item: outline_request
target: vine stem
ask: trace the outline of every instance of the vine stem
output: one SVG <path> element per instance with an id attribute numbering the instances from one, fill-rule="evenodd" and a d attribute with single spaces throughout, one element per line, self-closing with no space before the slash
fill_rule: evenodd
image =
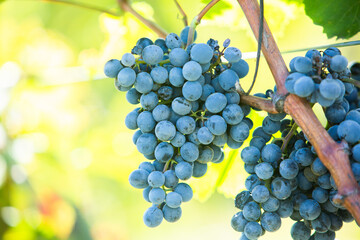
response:
<path id="1" fill-rule="evenodd" d="M 188 26 L 188 21 L 187 16 L 185 12 L 177 0 L 174 0 L 174 2 L 179 10 L 181 15 L 182 15 L 182 19 L 184 23 L 185 26 Z"/>
<path id="2" fill-rule="evenodd" d="M 61 4 L 70 5 L 85 9 L 96 11 L 101 13 L 105 13 L 116 17 L 120 16 L 119 14 L 103 8 L 88 4 L 84 3 L 77 2 L 65 0 L 41 0 L 42 2 L 55 3 Z"/>
<path id="3" fill-rule="evenodd" d="M 352 172 L 348 156 L 344 150 L 344 146 L 335 142 L 323 127 L 306 101 L 294 95 L 291 94 L 286 97 L 284 104 L 284 111 L 290 115 L 306 135 L 314 147 L 320 159 L 330 172 L 334 179 L 338 189 L 338 193 L 337 197 L 352 215 L 359 225 L 360 223 L 360 188 Z M 275 80 L 278 91 L 278 94 L 285 95 L 288 93 L 284 85 L 286 77 L 289 73 L 283 59 L 265 19 L 264 20 L 264 30 L 262 51 Z M 258 30 L 260 15 L 260 9 L 257 0 L 237 0 L 244 13 L 256 38 L 258 38 L 259 34 Z"/>
<path id="4" fill-rule="evenodd" d="M 122 10 L 130 13 L 145 25 L 157 34 L 158 34 L 158 36 L 165 39 L 167 35 L 166 31 L 165 31 L 162 29 L 155 23 L 145 18 L 131 7 L 131 6 L 128 2 L 128 0 L 117 0 L 119 5 Z"/>
<path id="5" fill-rule="evenodd" d="M 201 20 L 204 16 L 214 5 L 220 1 L 221 0 L 214 0 L 210 1 L 192 21 L 190 25 L 189 34 L 188 32 L 187 46 L 185 47 L 188 47 L 193 41 L 195 29 L 197 25 L 199 25 Z"/>

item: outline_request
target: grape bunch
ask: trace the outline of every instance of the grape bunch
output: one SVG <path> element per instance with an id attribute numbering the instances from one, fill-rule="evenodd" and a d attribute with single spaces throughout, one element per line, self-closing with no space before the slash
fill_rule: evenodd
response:
<path id="1" fill-rule="evenodd" d="M 186 183 L 182 182 L 192 177 L 199 178 L 205 174 L 209 163 L 221 163 L 224 158 L 223 148 L 226 144 L 231 148 L 239 148 L 247 138 L 252 127 L 252 121 L 246 117 L 251 109 L 247 106 L 240 106 L 240 95 L 236 92 L 235 85 L 240 79 L 247 75 L 249 68 L 247 63 L 241 59 L 242 55 L 240 50 L 234 47 L 229 47 L 230 41 L 226 40 L 221 51 L 217 41 L 211 39 L 206 43 L 193 43 L 187 46 L 189 27 L 185 27 L 179 36 L 171 32 L 165 39 L 158 39 L 154 42 L 147 38 L 140 38 L 130 53 L 125 53 L 120 60 L 112 59 L 105 64 L 104 71 L 107 76 L 115 79 L 115 85 L 118 90 L 125 92 L 127 101 L 131 104 L 140 105 L 126 116 L 125 125 L 132 130 L 137 130 L 133 136 L 133 141 L 139 151 L 149 161 L 142 162 L 139 167 L 130 174 L 129 181 L 134 188 L 143 189 L 143 199 L 153 204 L 142 217 L 147 227 L 155 227 L 162 223 L 163 218 L 169 222 L 176 222 L 182 215 L 181 204 L 191 200 L 193 193 L 191 187 Z M 227 62 L 223 62 L 223 56 Z"/>
<path id="2" fill-rule="evenodd" d="M 244 148 L 240 154 L 244 164 L 245 171 L 250 174 L 245 183 L 246 190 L 239 193 L 235 199 L 235 206 L 241 210 L 232 217 L 231 224 L 234 230 L 242 232 L 241 240 L 251 240 L 260 238 L 266 231 L 273 232 L 281 228 L 281 218 L 290 218 L 296 222 L 291 229 L 291 237 L 295 240 L 331 240 L 335 239 L 335 232 L 341 229 L 343 222 L 350 222 L 354 220 L 350 213 L 342 206 L 333 201 L 337 196 L 337 189 L 334 180 L 327 169 L 318 158 L 314 149 L 303 133 L 297 131 L 297 126 L 291 119 L 283 119 L 286 114 L 269 114 L 263 121 L 262 126 L 255 129 L 249 146 Z M 336 142 L 342 142 L 347 146 L 351 167 L 356 179 L 360 185 L 360 108 L 352 109 L 349 105 L 345 115 L 337 125 L 329 121 L 328 133 Z M 273 135 L 281 131 L 281 137 L 276 139 Z"/>
<path id="3" fill-rule="evenodd" d="M 285 85 L 286 89 L 291 93 L 307 99 L 310 103 L 318 103 L 322 106 L 328 108 L 328 114 L 333 114 L 335 108 L 341 108 L 341 106 L 346 105 L 346 97 L 344 100 L 344 96 L 348 96 L 355 92 L 355 86 L 345 80 L 350 79 L 351 72 L 348 67 L 348 61 L 346 57 L 342 56 L 340 50 L 334 47 L 330 47 L 321 53 L 317 50 L 313 49 L 308 51 L 304 57 L 299 56 L 292 59 L 290 63 L 291 74 L 286 78 Z"/>

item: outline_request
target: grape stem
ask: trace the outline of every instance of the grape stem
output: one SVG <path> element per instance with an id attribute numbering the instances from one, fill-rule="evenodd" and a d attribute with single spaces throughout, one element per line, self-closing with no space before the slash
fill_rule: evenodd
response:
<path id="1" fill-rule="evenodd" d="M 283 143 L 281 147 L 281 151 L 284 153 L 286 148 L 292 137 L 296 132 L 296 130 L 298 127 L 296 123 L 294 123 L 290 130 L 283 140 Z"/>
<path id="2" fill-rule="evenodd" d="M 346 79 L 341 79 L 341 81 L 349 83 L 351 83 L 355 86 L 359 88 L 360 88 L 360 81 L 353 79 L 350 78 Z"/>
<path id="3" fill-rule="evenodd" d="M 120 7 L 123 11 L 128 12 L 131 14 L 141 22 L 153 31 L 160 37 L 165 39 L 167 35 L 167 32 L 165 31 L 159 26 L 155 23 L 145 18 L 132 8 L 128 1 L 129 0 L 117 0 Z"/>
<path id="4" fill-rule="evenodd" d="M 358 185 L 351 169 L 348 156 L 341 144 L 336 143 L 322 126 L 307 101 L 291 94 L 285 98 L 284 107 L 285 112 L 291 116 L 302 130 L 314 147 L 321 161 L 327 168 L 334 179 L 338 189 L 338 198 L 342 199 L 343 204 L 352 215 L 359 225 L 360 223 L 360 187 Z M 284 96 L 288 93 L 285 87 L 285 80 L 289 73 L 285 63 L 265 19 L 264 20 L 264 36 L 262 48 L 263 53 L 275 80 L 277 88 L 277 93 Z M 242 9 L 256 38 L 259 36 L 259 29 L 260 9 L 257 0 L 237 0 Z M 244 101 L 244 95 L 240 99 Z"/>
<path id="5" fill-rule="evenodd" d="M 221 0 L 213 0 L 209 2 L 201 11 L 192 21 L 190 25 L 189 33 L 188 34 L 187 45 L 186 47 L 193 43 L 195 30 L 196 26 L 199 25 L 201 20 L 204 16 L 214 5 L 220 1 Z"/>
<path id="6" fill-rule="evenodd" d="M 182 16 L 182 20 L 183 20 L 185 26 L 188 26 L 188 22 L 187 15 L 177 0 L 174 0 L 174 2 L 176 5 L 179 11 Z"/>

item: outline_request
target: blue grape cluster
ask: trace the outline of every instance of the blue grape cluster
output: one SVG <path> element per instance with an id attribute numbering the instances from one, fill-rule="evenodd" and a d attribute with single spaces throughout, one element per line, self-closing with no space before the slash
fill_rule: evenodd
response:
<path id="1" fill-rule="evenodd" d="M 291 60 L 290 64 L 291 74 L 286 78 L 285 85 L 286 89 L 291 93 L 303 98 L 307 98 L 310 103 L 318 103 L 322 106 L 328 108 L 335 108 L 347 104 L 346 96 L 347 97 L 358 92 L 357 91 L 353 84 L 343 81 L 350 78 L 351 72 L 348 66 L 348 60 L 341 54 L 340 50 L 334 47 L 330 47 L 321 53 L 317 50 L 313 49 L 308 51 L 304 57 L 296 57 Z"/>
<path id="2" fill-rule="evenodd" d="M 235 199 L 235 206 L 241 210 L 232 217 L 231 224 L 235 231 L 243 232 L 240 240 L 252 240 L 260 238 L 266 231 L 273 232 L 279 229 L 281 225 L 281 218 L 290 218 L 296 222 L 291 229 L 291 235 L 293 240 L 331 240 L 335 239 L 335 232 L 341 228 L 344 222 L 350 222 L 354 220 L 350 213 L 342 206 L 333 201 L 338 191 L 333 178 L 317 156 L 313 148 L 302 132 L 297 132 L 297 127 L 291 119 L 283 119 L 285 114 L 269 114 L 264 120 L 261 127 L 255 129 L 249 146 L 242 150 L 241 155 L 246 172 L 250 174 L 245 183 L 246 190 L 239 193 Z M 339 142 L 347 141 L 349 148 L 351 166 L 356 179 L 360 185 L 360 108 L 348 112 L 338 125 L 330 124 L 329 133 L 334 140 Z M 273 138 L 273 134 L 279 131 L 281 132 L 281 138 Z"/>
<path id="3" fill-rule="evenodd" d="M 189 26 L 182 30 L 180 36 L 172 32 L 164 39 L 158 39 L 154 42 L 147 38 L 140 38 L 131 52 L 123 55 L 121 60 L 113 59 L 105 64 L 104 71 L 107 76 L 115 79 L 115 85 L 118 90 L 125 92 L 127 101 L 131 104 L 140 105 L 126 116 L 125 124 L 129 129 L 136 130 L 133 137 L 133 141 L 140 153 L 153 162 L 142 162 L 139 167 L 130 174 L 129 181 L 132 186 L 143 190 L 143 198 L 152 204 L 143 217 L 145 224 L 150 227 L 157 227 L 164 219 L 169 222 L 175 222 L 182 216 L 181 203 L 191 200 L 193 193 L 189 185 L 179 181 L 202 177 L 208 169 L 208 163 L 220 163 L 224 160 L 223 146 L 227 146 L 235 149 L 240 148 L 248 136 L 253 124 L 247 116 L 250 110 L 249 106 L 240 106 L 240 95 L 236 92 L 235 85 L 240 79 L 247 75 L 249 68 L 247 63 L 241 59 L 242 55 L 240 50 L 234 47 L 229 47 L 230 40 L 226 40 L 221 51 L 217 41 L 211 39 L 206 43 L 193 43 L 186 48 L 189 30 Z M 222 56 L 228 61 L 223 63 Z"/>

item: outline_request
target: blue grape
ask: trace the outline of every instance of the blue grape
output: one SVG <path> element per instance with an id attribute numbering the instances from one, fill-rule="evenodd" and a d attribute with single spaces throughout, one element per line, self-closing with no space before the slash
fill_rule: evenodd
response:
<path id="1" fill-rule="evenodd" d="M 164 186 L 165 178 L 165 177 L 163 173 L 159 171 L 152 171 L 148 176 L 147 180 L 150 186 L 154 188 L 157 188 L 162 186 L 163 184 Z"/>
<path id="2" fill-rule="evenodd" d="M 180 207 L 174 208 L 169 207 L 168 205 L 164 205 L 163 210 L 162 210 L 164 215 L 164 219 L 169 222 L 174 222 L 178 221 L 181 217 L 182 213 L 182 211 Z"/>
<path id="3" fill-rule="evenodd" d="M 281 123 L 279 122 L 281 121 L 274 121 L 269 118 L 271 117 L 267 117 L 263 120 L 262 125 L 264 132 L 270 135 L 274 134 L 280 130 Z"/>
<path id="4" fill-rule="evenodd" d="M 341 139 L 345 139 L 348 143 L 353 144 L 357 143 L 360 139 L 360 126 L 357 122 L 350 120 L 345 120 L 339 124 L 337 131 L 338 135 Z"/>
<path id="5" fill-rule="evenodd" d="M 156 123 L 153 117 L 151 112 L 148 111 L 144 111 L 140 113 L 137 118 L 137 124 L 140 129 L 143 133 L 147 133 L 152 131 L 155 127 Z"/>
<path id="6" fill-rule="evenodd" d="M 190 61 L 186 63 L 185 63 L 182 70 L 183 76 L 186 80 L 191 81 L 195 81 L 200 78 L 200 77 L 202 73 L 202 69 L 199 63 L 198 63 L 194 61 Z"/>
<path id="7" fill-rule="evenodd" d="M 199 142 L 205 145 L 206 145 L 210 144 L 213 141 L 214 137 L 214 136 L 207 127 L 201 127 L 198 132 L 197 135 Z"/>
<path id="8" fill-rule="evenodd" d="M 173 66 L 177 67 L 181 67 L 189 60 L 189 56 L 187 52 L 184 49 L 180 48 L 173 48 L 169 55 L 170 62 Z"/>
<path id="9" fill-rule="evenodd" d="M 120 70 L 117 76 L 117 82 L 120 86 L 125 87 L 131 87 L 135 82 L 136 78 L 136 74 L 134 70 L 130 68 L 127 67 Z"/>
<path id="10" fill-rule="evenodd" d="M 173 89 L 169 86 L 162 86 L 162 88 L 161 86 L 157 92 L 159 97 L 164 100 L 168 100 L 172 97 L 173 93 Z"/>
<path id="11" fill-rule="evenodd" d="M 181 41 L 182 41 L 184 45 L 186 45 L 188 40 L 188 36 L 190 28 L 191 27 L 187 26 L 181 31 L 180 35 Z M 193 41 L 195 41 L 197 37 L 197 32 L 195 29 L 193 36 Z"/>
<path id="12" fill-rule="evenodd" d="M 120 62 L 120 61 L 116 59 L 112 59 L 107 62 L 106 63 L 104 67 L 104 72 L 107 77 L 113 78 L 117 77 L 118 74 L 123 67 Z"/>
<path id="13" fill-rule="evenodd" d="M 168 34 L 165 40 L 166 44 L 166 45 L 169 49 L 180 48 L 182 44 L 182 42 L 180 38 L 177 34 L 173 33 L 169 33 L 171 34 Z"/>
<path id="14" fill-rule="evenodd" d="M 266 186 L 261 185 L 257 185 L 257 186 L 253 188 L 252 192 L 252 196 L 255 202 L 259 203 L 263 203 L 267 201 L 269 199 L 270 195 L 269 191 Z"/>
<path id="15" fill-rule="evenodd" d="M 191 117 L 187 116 L 183 116 L 178 119 L 176 123 L 176 127 L 179 132 L 183 134 L 188 134 L 192 133 L 195 129 L 196 124 L 195 120 Z"/>
<path id="16" fill-rule="evenodd" d="M 253 133 L 253 137 L 262 137 L 265 141 L 266 142 L 270 141 L 271 137 L 272 136 L 264 132 L 264 131 L 262 127 L 259 127 L 255 129 Z"/>
<path id="17" fill-rule="evenodd" d="M 247 223 L 244 229 L 244 233 L 247 238 L 250 239 L 258 239 L 262 234 L 262 227 L 258 224 L 260 223 L 254 222 L 251 222 Z"/>
<path id="18" fill-rule="evenodd" d="M 153 43 L 158 46 L 162 49 L 164 53 L 168 53 L 168 46 L 167 48 L 166 43 L 164 39 L 158 38 L 160 39 L 158 39 Z"/>
<path id="19" fill-rule="evenodd" d="M 136 143 L 138 139 L 142 134 L 141 130 L 137 130 L 134 134 L 132 139 L 134 144 L 136 145 Z"/>
<path id="20" fill-rule="evenodd" d="M 333 104 L 333 105 L 325 109 L 325 115 L 327 119 L 330 123 L 337 124 L 341 122 L 345 119 L 347 113 L 343 106 L 342 106 L 338 104 Z"/>
<path id="21" fill-rule="evenodd" d="M 187 140 L 197 145 L 200 145 L 201 144 L 198 139 L 197 135 L 199 128 L 197 127 L 191 134 L 187 135 Z"/>
<path id="22" fill-rule="evenodd" d="M 217 78 L 212 79 L 211 84 L 215 90 L 215 92 L 222 93 L 226 94 L 225 93 L 225 91 L 221 86 L 219 82 L 219 77 L 215 77 Z"/>
<path id="23" fill-rule="evenodd" d="M 232 149 L 237 149 L 241 147 L 243 145 L 244 141 L 236 141 L 230 136 L 228 136 L 227 142 L 227 146 Z"/>
<path id="24" fill-rule="evenodd" d="M 318 202 L 312 199 L 308 199 L 304 201 L 300 204 L 300 206 L 299 211 L 301 216 L 306 220 L 313 220 L 320 216 L 321 210 L 321 208 Z"/>
<path id="25" fill-rule="evenodd" d="M 293 69 L 291 70 L 302 73 L 307 73 L 311 71 L 312 69 L 312 62 L 309 58 L 303 57 L 296 57 L 294 60 L 293 65 Z"/>
<path id="26" fill-rule="evenodd" d="M 177 178 L 176 174 L 174 170 L 168 170 L 164 172 L 165 182 L 164 181 L 164 186 L 168 188 L 172 188 L 176 187 L 179 181 L 178 176 Z"/>
<path id="27" fill-rule="evenodd" d="M 224 52 L 224 56 L 227 61 L 231 63 L 233 63 L 237 62 L 241 60 L 242 54 L 240 50 L 238 48 L 234 47 L 227 47 Z"/>
<path id="28" fill-rule="evenodd" d="M 172 106 L 171 104 L 172 109 L 176 114 L 181 115 L 188 115 L 186 114 L 190 113 L 192 106 L 190 102 L 184 98 L 182 97 L 176 97 L 172 102 Z"/>
<path id="29" fill-rule="evenodd" d="M 345 119 L 348 120 L 352 120 L 358 123 L 359 125 L 360 123 L 360 112 L 357 108 L 356 110 L 354 110 L 347 112 L 346 117 Z"/>
<path id="30" fill-rule="evenodd" d="M 295 160 L 289 159 L 285 159 L 280 163 L 279 170 L 281 176 L 286 179 L 293 179 L 297 176 L 299 171 L 299 167 Z"/>
<path id="31" fill-rule="evenodd" d="M 206 109 L 210 111 L 212 113 L 218 113 L 222 111 L 226 106 L 227 104 L 227 100 L 224 94 L 220 93 L 217 92 L 210 95 L 208 97 L 205 102 Z"/>
<path id="32" fill-rule="evenodd" d="M 192 60 L 196 61 L 201 64 L 204 64 L 209 63 L 213 56 L 213 51 L 209 45 L 202 43 L 198 43 L 200 44 L 196 44 L 191 48 L 190 55 Z"/>
<path id="33" fill-rule="evenodd" d="M 295 161 L 300 165 L 304 167 L 309 166 L 311 165 L 314 159 L 315 158 L 313 154 L 309 148 L 301 148 L 297 150 L 295 156 Z"/>
<path id="34" fill-rule="evenodd" d="M 149 186 L 147 187 L 143 190 L 143 197 L 147 202 L 151 202 L 149 198 L 149 193 L 152 188 L 152 187 Z"/>
<path id="35" fill-rule="evenodd" d="M 297 222 L 292 226 L 291 231 L 291 236 L 293 240 L 306 240 L 310 239 L 311 231 L 311 229 L 307 227 L 304 223 L 305 222 Z"/>
<path id="36" fill-rule="evenodd" d="M 256 174 L 251 174 L 245 181 L 245 186 L 247 190 L 252 191 L 254 187 L 256 187 L 258 185 L 262 184 L 262 181 L 258 178 Z"/>
<path id="37" fill-rule="evenodd" d="M 289 92 L 294 94 L 295 93 L 294 88 L 295 84 L 298 79 L 306 76 L 306 75 L 296 72 L 289 74 L 286 79 L 285 82 L 285 87 Z"/>
<path id="38" fill-rule="evenodd" d="M 322 80 L 319 86 L 319 90 L 322 97 L 323 96 L 325 98 L 330 100 L 335 99 L 339 97 L 341 93 L 341 87 L 338 82 L 332 79 L 326 79 Z"/>
<path id="39" fill-rule="evenodd" d="M 316 219 L 311 221 L 311 225 L 313 229 L 317 232 L 321 232 L 324 233 L 328 231 L 331 225 L 331 220 L 328 214 L 321 212 L 320 216 Z"/>
<path id="40" fill-rule="evenodd" d="M 160 84 L 164 84 L 168 78 L 169 77 L 168 72 L 165 67 L 157 66 L 151 70 L 150 74 L 154 82 Z"/>
<path id="41" fill-rule="evenodd" d="M 188 161 L 189 162 L 193 162 L 197 159 L 199 155 L 199 151 L 198 146 L 192 143 L 188 142 L 186 142 L 180 149 L 180 153 L 184 160 Z"/>
<path id="42" fill-rule="evenodd" d="M 234 230 L 239 232 L 243 232 L 245 227 L 245 226 L 248 222 L 244 217 L 242 212 L 238 212 L 232 217 L 231 221 L 231 225 Z"/>
<path id="43" fill-rule="evenodd" d="M 163 50 L 158 46 L 156 45 L 149 45 L 144 48 L 142 52 L 142 57 L 145 62 L 150 65 L 154 65 L 159 63 L 163 58 L 164 54 Z"/>
<path id="44" fill-rule="evenodd" d="M 337 231 L 341 229 L 343 225 L 343 223 L 342 219 L 338 216 L 334 214 L 330 213 L 329 212 L 330 222 L 331 220 L 330 228 L 328 228 L 332 231 Z"/>
<path id="45" fill-rule="evenodd" d="M 227 128 L 227 125 L 225 121 L 221 116 L 217 115 L 213 115 L 205 122 L 205 126 L 209 129 L 212 134 L 217 135 L 221 135 L 225 133 Z"/>
<path id="46" fill-rule="evenodd" d="M 281 219 L 278 214 L 274 213 L 266 212 L 264 212 L 261 217 L 261 225 L 266 231 L 271 232 L 277 231 L 281 226 Z"/>
<path id="47" fill-rule="evenodd" d="M 166 205 L 172 208 L 176 208 L 180 206 L 182 202 L 182 198 L 181 195 L 175 192 L 171 192 L 167 194 L 166 199 Z"/>
<path id="48" fill-rule="evenodd" d="M 280 200 L 284 200 L 288 198 L 291 194 L 291 186 L 289 181 L 283 178 L 280 177 L 274 178 L 271 183 L 271 191 L 274 196 L 278 199 Z"/>
<path id="49" fill-rule="evenodd" d="M 176 87 L 181 87 L 184 83 L 185 80 L 183 74 L 183 70 L 181 68 L 175 67 L 171 69 L 169 73 L 169 80 L 172 85 Z"/>
<path id="50" fill-rule="evenodd" d="M 214 151 L 211 147 L 207 146 L 203 147 L 200 151 L 199 156 L 200 157 L 196 160 L 200 163 L 206 163 L 211 162 L 214 157 Z"/>
<path id="51" fill-rule="evenodd" d="M 155 121 L 160 122 L 166 120 L 168 120 L 170 118 L 171 112 L 170 108 L 168 106 L 161 104 L 159 105 L 158 105 L 153 109 L 152 114 Z"/>
<path id="52" fill-rule="evenodd" d="M 132 88 L 126 93 L 126 97 L 127 101 L 131 104 L 137 105 L 140 101 L 141 94 L 134 88 Z"/>
<path id="53" fill-rule="evenodd" d="M 260 218 L 261 212 L 260 206 L 255 202 L 253 201 L 251 201 L 246 204 L 245 205 L 243 209 L 243 213 L 244 217 L 247 221 L 256 221 Z"/>
<path id="54" fill-rule="evenodd" d="M 155 171 L 155 167 L 149 162 L 143 162 L 139 165 L 139 169 L 141 169 L 145 170 L 149 173 L 152 173 L 150 172 Z"/>
<path id="55" fill-rule="evenodd" d="M 189 81 L 185 83 L 182 88 L 182 91 L 184 98 L 190 101 L 195 101 L 199 99 L 202 95 L 202 87 L 200 83 L 196 81 L 195 82 L 191 82 Z"/>
<path id="56" fill-rule="evenodd" d="M 157 160 L 154 160 L 156 161 L 152 161 L 154 162 L 152 163 L 155 168 L 156 171 L 163 171 L 165 164 L 166 163 L 162 163 Z"/>
<path id="57" fill-rule="evenodd" d="M 344 56 L 340 55 L 336 55 L 331 59 L 330 66 L 331 70 L 335 71 L 336 72 L 342 72 L 346 70 L 347 69 L 348 61 Z"/>
<path id="58" fill-rule="evenodd" d="M 149 195 L 149 200 L 154 204 L 160 204 L 164 202 L 165 198 L 165 193 L 163 189 L 156 187 L 158 188 L 152 188 L 154 189 L 150 190 Z"/>
<path id="59" fill-rule="evenodd" d="M 329 199 L 329 195 L 328 191 L 320 187 L 316 187 L 312 192 L 312 198 L 318 202 L 320 203 L 324 203 Z"/>
<path id="60" fill-rule="evenodd" d="M 315 90 L 315 86 L 314 81 L 309 77 L 305 76 L 296 80 L 296 81 L 293 88 L 295 94 L 301 97 L 307 97 L 311 95 L 314 91 Z M 307 59 L 309 58 L 304 58 Z"/>
<path id="61" fill-rule="evenodd" d="M 239 78 L 235 71 L 231 70 L 232 69 L 228 69 L 224 71 L 219 75 L 219 83 L 222 88 L 226 91 L 234 90 L 235 89 L 235 85 Z"/>
<path id="62" fill-rule="evenodd" d="M 280 147 L 274 144 L 269 144 L 265 146 L 264 146 L 261 152 L 261 157 L 264 162 L 268 162 L 270 163 L 274 162 L 279 161 L 282 155 Z"/>
<path id="63" fill-rule="evenodd" d="M 153 87 L 153 81 L 150 75 L 151 74 L 149 74 L 145 72 L 140 72 L 142 73 L 137 74 L 134 87 L 135 87 L 136 90 L 141 93 L 147 93 L 151 91 Z"/>
<path id="64" fill-rule="evenodd" d="M 265 180 L 269 179 L 273 176 L 274 170 L 270 163 L 264 162 L 256 165 L 254 170 L 255 170 L 256 175 L 261 179 Z"/>
<path id="65" fill-rule="evenodd" d="M 144 213 L 143 220 L 146 226 L 151 227 L 156 227 L 160 225 L 163 219 L 163 213 L 160 209 L 155 206 L 152 206 Z"/>
<path id="66" fill-rule="evenodd" d="M 279 209 L 275 212 L 282 218 L 287 218 L 291 216 L 293 212 L 293 204 L 291 200 L 289 199 L 285 199 L 287 200 L 280 200 L 280 204 Z"/>
<path id="67" fill-rule="evenodd" d="M 148 179 L 149 174 L 146 170 L 140 169 L 136 169 L 131 173 L 129 177 L 129 181 L 130 185 L 136 188 L 140 189 L 145 188 L 149 186 L 147 179 Z"/>
<path id="68" fill-rule="evenodd" d="M 162 141 L 169 141 L 173 139 L 175 137 L 176 133 L 176 129 L 174 125 L 169 121 L 168 121 L 164 120 L 166 121 L 161 121 L 158 123 L 157 124 L 155 128 L 155 134 L 158 139 Z"/>
<path id="69" fill-rule="evenodd" d="M 186 138 L 182 133 L 178 132 L 177 131 L 174 137 L 170 142 L 174 147 L 180 147 L 186 142 Z"/>
<path id="70" fill-rule="evenodd" d="M 193 169 L 192 165 L 187 162 L 183 161 L 183 162 L 178 163 L 175 168 L 175 173 L 178 178 L 182 180 L 186 180 L 190 179 L 193 173 Z"/>
<path id="71" fill-rule="evenodd" d="M 125 67 L 130 67 L 134 65 L 135 63 L 135 57 L 130 53 L 125 53 L 122 57 L 121 61 L 122 65 L 127 66 Z"/>
<path id="72" fill-rule="evenodd" d="M 215 93 L 215 89 L 210 85 L 208 84 L 204 84 L 206 85 L 202 86 L 202 94 L 200 98 L 200 100 L 205 101 L 208 97 L 210 95 L 213 93 Z"/>
<path id="73" fill-rule="evenodd" d="M 154 153 L 156 160 L 161 161 L 159 162 L 164 162 L 169 161 L 172 157 L 174 153 L 174 149 L 173 148 L 169 143 L 165 142 L 160 142 L 156 147 Z"/>
<path id="74" fill-rule="evenodd" d="M 310 190 L 312 187 L 312 183 L 308 180 L 307 179 L 304 174 L 303 172 L 299 172 L 298 176 L 297 174 L 298 188 L 304 191 Z"/>
<path id="75" fill-rule="evenodd" d="M 311 169 L 314 174 L 318 176 L 320 176 L 324 174 L 328 171 L 327 169 L 323 164 L 319 158 L 316 158 L 313 162 L 311 166 Z"/>
<path id="76" fill-rule="evenodd" d="M 139 152 L 145 155 L 148 155 L 153 153 L 156 147 L 157 143 L 157 139 L 154 134 L 149 133 L 145 133 L 140 136 L 139 137 L 136 143 L 137 149 Z"/>
<path id="77" fill-rule="evenodd" d="M 256 136 L 252 138 L 250 142 L 250 146 L 255 147 L 259 150 L 261 151 L 264 146 L 266 145 L 266 140 L 265 142 L 264 138 Z"/>
<path id="78" fill-rule="evenodd" d="M 270 212 L 275 212 L 279 209 L 280 205 L 280 201 L 276 198 L 270 195 L 268 200 L 263 203 L 262 204 L 262 208 L 265 210 L 263 211 Z"/>
<path id="79" fill-rule="evenodd" d="M 239 78 L 243 78 L 244 77 L 248 74 L 249 70 L 249 66 L 247 62 L 241 59 L 237 62 L 231 64 L 231 68 L 230 69 L 236 72 Z"/>
<path id="80" fill-rule="evenodd" d="M 181 195 L 182 199 L 183 202 L 187 202 L 191 200 L 193 196 L 193 192 L 191 187 L 188 184 L 184 183 L 180 183 L 175 187 L 174 192 L 175 192 Z"/>
<path id="81" fill-rule="evenodd" d="M 148 92 L 150 93 L 143 94 L 140 99 L 140 103 L 141 105 L 144 110 L 153 110 L 155 108 L 159 101 L 158 96 L 157 94 L 153 92 Z"/>
<path id="82" fill-rule="evenodd" d="M 236 125 L 240 123 L 243 120 L 244 116 L 243 112 L 240 106 L 236 104 L 228 104 L 223 111 L 222 116 L 228 124 L 232 125 Z"/>
<path id="83" fill-rule="evenodd" d="M 193 173 L 193 177 L 199 178 L 203 176 L 204 176 L 207 171 L 208 166 L 207 163 L 201 163 L 197 161 L 194 162 Z"/>
<path id="84" fill-rule="evenodd" d="M 352 149 L 352 156 L 355 161 L 360 162 L 360 144 L 356 144 Z"/>
<path id="85" fill-rule="evenodd" d="M 227 99 L 227 104 L 239 104 L 240 102 L 240 96 L 237 92 L 233 91 L 235 92 L 231 92 L 225 93 L 225 95 Z"/>
<path id="86" fill-rule="evenodd" d="M 239 142 L 244 141 L 246 140 L 249 135 L 249 130 L 250 130 L 247 124 L 243 122 L 238 123 L 240 124 L 234 125 L 230 128 L 230 135 L 234 140 Z"/>
<path id="87" fill-rule="evenodd" d="M 225 132 L 224 134 L 220 135 L 216 135 L 213 140 L 212 143 L 217 146 L 220 147 L 224 146 L 226 144 L 228 136 Z"/>
<path id="88" fill-rule="evenodd" d="M 125 120 L 125 124 L 128 129 L 135 130 L 138 128 L 137 119 L 139 115 L 138 110 L 139 109 L 136 109 L 132 111 L 126 116 Z"/>

